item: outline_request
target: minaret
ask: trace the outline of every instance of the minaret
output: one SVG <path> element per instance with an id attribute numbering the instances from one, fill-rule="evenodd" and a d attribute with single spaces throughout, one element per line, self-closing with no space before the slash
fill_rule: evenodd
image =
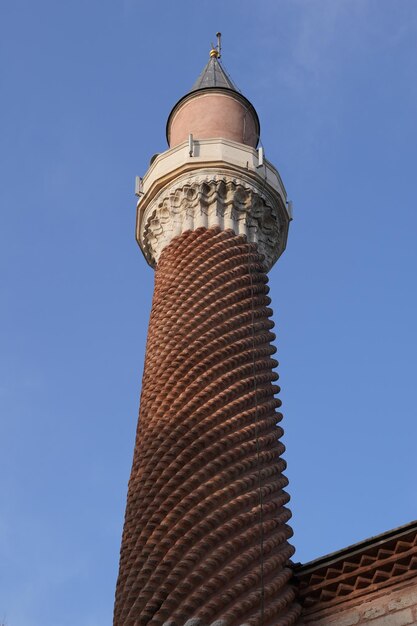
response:
<path id="1" fill-rule="evenodd" d="M 291 626 L 301 614 L 290 581 L 292 574 L 288 500 L 281 434 L 277 379 L 267 273 L 285 248 L 290 218 L 284 187 L 278 172 L 258 148 L 259 122 L 255 108 L 236 88 L 220 64 L 220 36 L 207 64 L 191 91 L 175 105 L 167 121 L 168 150 L 154 158 L 143 180 L 137 210 L 137 240 L 148 263 L 155 269 L 155 287 L 148 334 L 138 427 L 127 501 L 114 615 L 114 626 Z"/>

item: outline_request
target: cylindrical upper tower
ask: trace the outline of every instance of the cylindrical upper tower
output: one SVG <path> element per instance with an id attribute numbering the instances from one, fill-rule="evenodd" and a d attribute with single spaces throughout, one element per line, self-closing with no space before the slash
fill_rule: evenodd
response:
<path id="1" fill-rule="evenodd" d="M 285 190 L 277 170 L 256 150 L 260 125 L 254 108 L 236 89 L 219 63 L 218 45 L 192 91 L 177 103 L 167 121 L 168 150 L 155 158 L 143 179 L 143 193 L 137 207 L 137 240 L 148 263 L 155 268 L 155 287 L 148 336 L 138 427 L 126 508 L 114 618 L 114 626 L 284 626 L 295 624 L 300 612 L 291 583 L 290 515 L 282 455 L 280 401 L 274 396 L 277 392 L 271 314 L 266 273 L 285 248 L 289 222 Z"/>
<path id="2" fill-rule="evenodd" d="M 179 100 L 170 113 L 167 123 L 167 136 L 168 144 L 172 148 L 187 140 L 190 133 L 199 139 L 218 138 L 229 139 L 256 148 L 260 134 L 260 128 L 258 116 L 253 106 L 237 89 L 220 64 L 218 50 L 212 49 L 209 61 L 189 93 Z"/>

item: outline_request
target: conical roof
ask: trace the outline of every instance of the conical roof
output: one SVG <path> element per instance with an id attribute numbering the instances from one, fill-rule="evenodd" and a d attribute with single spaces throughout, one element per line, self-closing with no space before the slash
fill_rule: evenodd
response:
<path id="1" fill-rule="evenodd" d="M 239 92 L 239 91 L 225 71 L 217 57 L 213 55 L 210 58 L 207 64 L 192 87 L 189 93 L 202 89 L 211 88 L 224 88 Z"/>

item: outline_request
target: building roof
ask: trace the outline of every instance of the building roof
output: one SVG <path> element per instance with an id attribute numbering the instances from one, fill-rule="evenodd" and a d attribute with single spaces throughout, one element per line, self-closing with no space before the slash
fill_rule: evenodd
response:
<path id="1" fill-rule="evenodd" d="M 299 596 L 306 610 L 317 610 L 332 606 L 404 581 L 417 576 L 417 520 L 406 525 L 384 533 L 307 563 L 296 565 L 294 569 L 295 577 L 299 587 Z"/>
<path id="2" fill-rule="evenodd" d="M 211 56 L 207 64 L 204 68 L 192 87 L 189 93 L 202 89 L 211 88 L 223 88 L 238 92 L 239 91 L 222 66 L 219 60 L 216 56 Z"/>

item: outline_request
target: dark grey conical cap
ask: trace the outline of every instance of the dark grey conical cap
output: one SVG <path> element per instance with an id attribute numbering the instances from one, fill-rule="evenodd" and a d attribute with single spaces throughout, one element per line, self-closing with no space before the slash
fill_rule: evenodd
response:
<path id="1" fill-rule="evenodd" d="M 224 88 L 239 92 L 239 91 L 225 71 L 216 56 L 211 56 L 207 64 L 192 87 L 189 93 L 202 89 L 211 88 Z"/>

